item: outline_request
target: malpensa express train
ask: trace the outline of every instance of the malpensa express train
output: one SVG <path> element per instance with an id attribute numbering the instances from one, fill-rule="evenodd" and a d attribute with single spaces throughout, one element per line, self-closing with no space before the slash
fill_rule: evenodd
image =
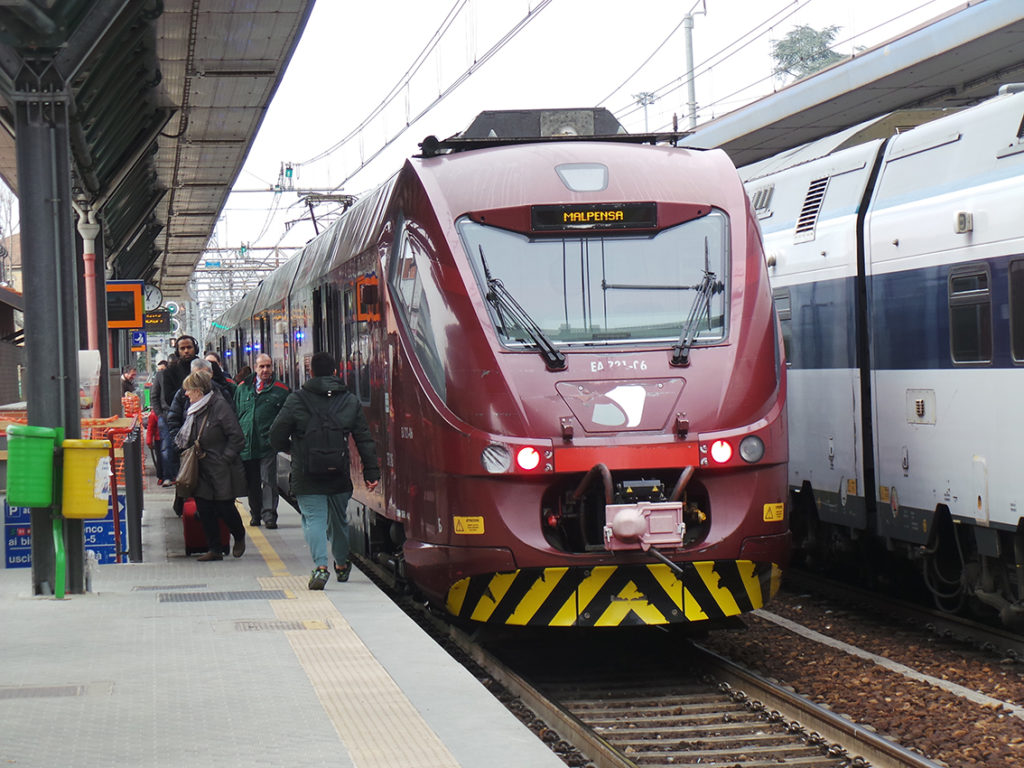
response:
<path id="1" fill-rule="evenodd" d="M 593 626 L 683 624 L 731 617 L 761 606 L 775 593 L 791 547 L 787 519 L 785 369 L 758 229 L 738 175 L 724 153 L 653 145 L 654 137 L 626 137 L 606 110 L 484 113 L 462 137 L 439 142 L 431 137 L 391 180 L 353 205 L 344 216 L 215 323 L 213 344 L 239 364 L 261 350 L 275 357 L 280 375 L 294 387 L 308 376 L 308 359 L 320 349 L 338 356 L 349 386 L 363 403 L 383 460 L 384 478 L 374 494 L 357 484 L 352 508 L 354 548 L 391 566 L 421 594 L 459 619 L 502 625 Z"/>
<path id="2" fill-rule="evenodd" d="M 1024 616 L 1024 506 L 1021 386 L 1024 380 L 1024 226 L 1019 208 L 1024 188 L 1024 94 L 1018 85 L 979 105 L 953 113 L 919 110 L 888 115 L 740 170 L 761 223 L 790 369 L 790 483 L 794 497 L 793 527 L 799 560 L 894 585 L 886 566 L 913 564 L 941 607 L 954 611 L 972 606 L 999 613 L 1006 623 L 1020 625 Z M 899 584 L 913 582 L 914 573 L 903 573 Z"/>

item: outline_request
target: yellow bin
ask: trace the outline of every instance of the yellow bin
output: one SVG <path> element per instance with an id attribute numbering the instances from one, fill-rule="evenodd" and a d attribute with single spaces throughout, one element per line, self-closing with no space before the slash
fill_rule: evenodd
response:
<path id="1" fill-rule="evenodd" d="M 111 468 L 110 463 L 110 442 L 106 440 L 66 439 L 62 443 L 64 461 L 63 474 L 62 511 L 63 517 L 79 519 L 104 518 L 108 513 Z"/>

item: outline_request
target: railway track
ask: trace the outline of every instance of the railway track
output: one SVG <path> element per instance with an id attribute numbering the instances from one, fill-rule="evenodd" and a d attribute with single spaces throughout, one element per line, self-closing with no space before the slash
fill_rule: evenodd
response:
<path id="1" fill-rule="evenodd" d="M 889 767 L 935 768 L 935 764 L 826 709 L 673 633 L 616 631 L 608 633 L 501 631 L 480 630 L 469 635 L 408 598 L 396 597 L 396 601 L 468 667 L 570 765 L 597 768 L 634 768 L 638 766 L 682 766 L 759 768 L 786 764 L 808 768 Z M 361 559 L 359 565 L 383 586 L 394 586 L 387 572 Z"/>
<path id="2" fill-rule="evenodd" d="M 826 578 L 820 575 L 794 569 L 786 572 L 783 589 L 790 594 L 814 594 L 853 608 L 877 613 L 912 628 L 918 628 L 940 638 L 1001 657 L 1024 663 L 1024 634 L 1008 630 L 993 623 L 985 623 L 907 601 L 892 598 L 880 592 L 866 590 Z"/>

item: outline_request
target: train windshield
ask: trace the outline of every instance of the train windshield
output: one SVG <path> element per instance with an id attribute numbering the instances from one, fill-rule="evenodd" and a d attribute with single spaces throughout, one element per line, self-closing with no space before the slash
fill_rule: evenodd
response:
<path id="1" fill-rule="evenodd" d="M 728 220 L 723 212 L 713 211 L 707 215 L 649 236 L 589 232 L 576 236 L 537 238 L 481 224 L 464 217 L 456 223 L 483 292 L 487 294 L 489 281 L 500 281 L 505 291 L 517 301 L 548 340 L 560 346 L 676 342 L 692 314 L 697 315 L 691 332 L 694 345 L 718 342 L 726 338 L 726 290 L 719 289 L 698 300 L 702 306 L 694 307 L 709 273 L 728 288 Z M 536 346 L 535 342 L 491 306 L 491 313 L 497 332 L 507 346 L 520 347 Z"/>

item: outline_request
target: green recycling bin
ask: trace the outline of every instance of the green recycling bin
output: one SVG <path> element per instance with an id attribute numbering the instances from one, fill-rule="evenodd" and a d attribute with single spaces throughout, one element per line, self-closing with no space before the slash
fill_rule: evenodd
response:
<path id="1" fill-rule="evenodd" d="M 53 506 L 53 494 L 54 449 L 58 433 L 57 428 L 12 424 L 7 427 L 8 455 L 7 480 L 7 499 L 10 506 L 43 508 Z"/>

